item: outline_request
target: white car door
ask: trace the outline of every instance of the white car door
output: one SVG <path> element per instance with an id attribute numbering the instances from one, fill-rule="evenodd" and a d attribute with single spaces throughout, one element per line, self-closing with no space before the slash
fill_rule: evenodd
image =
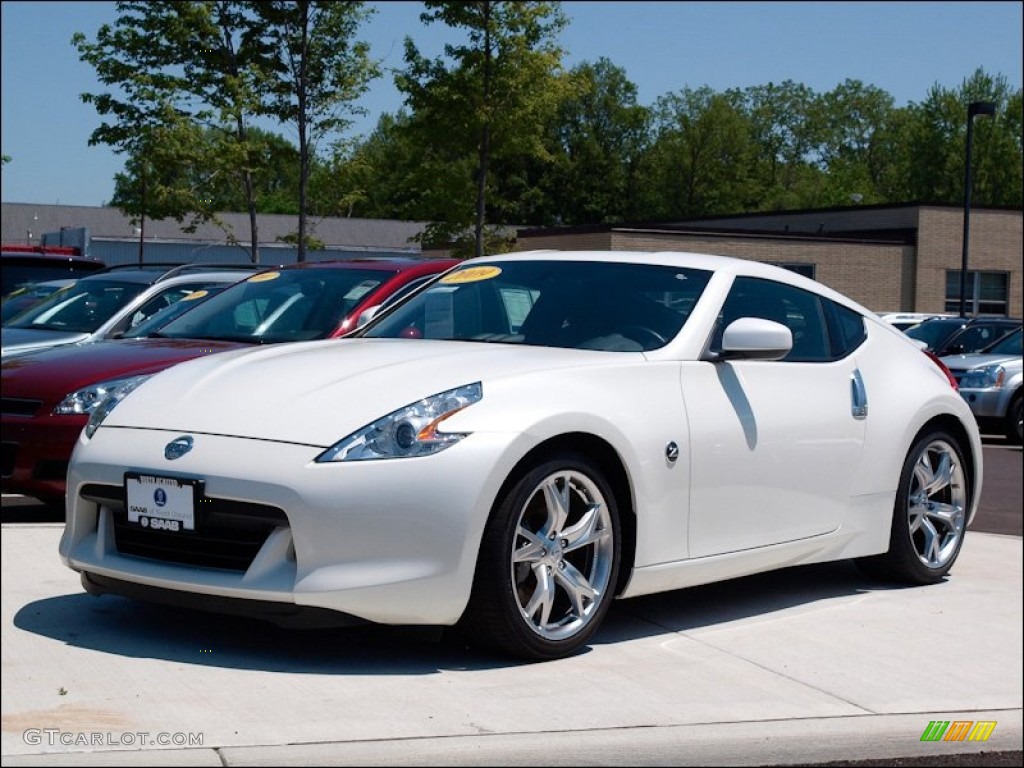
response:
<path id="1" fill-rule="evenodd" d="M 812 293 L 777 282 L 738 277 L 725 304 L 718 328 L 741 316 L 762 317 L 784 323 L 794 332 L 794 348 L 782 361 L 730 360 L 684 364 L 681 379 L 690 425 L 691 492 L 688 543 L 691 558 L 767 546 L 835 531 L 844 519 L 865 433 L 867 387 L 849 347 L 833 337 L 842 335 L 834 316 L 826 322 L 825 314 L 838 312 L 835 306 Z M 709 348 L 714 352 L 722 331 L 718 330 Z"/>

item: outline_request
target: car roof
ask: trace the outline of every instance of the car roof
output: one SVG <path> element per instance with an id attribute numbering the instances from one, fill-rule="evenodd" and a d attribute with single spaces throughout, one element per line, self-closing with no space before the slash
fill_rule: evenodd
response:
<path id="1" fill-rule="evenodd" d="M 268 268 L 267 266 L 255 265 L 245 263 L 231 264 L 166 264 L 158 263 L 139 265 L 116 265 L 80 278 L 83 281 L 109 281 L 130 283 L 153 284 L 166 281 L 176 277 L 212 273 L 234 275 L 239 280 L 255 272 Z"/>
<path id="2" fill-rule="evenodd" d="M 70 262 L 86 267 L 93 267 L 98 270 L 105 268 L 105 264 L 100 260 L 78 254 L 49 251 L 15 251 L 4 248 L 0 251 L 0 257 L 6 262 L 21 261 L 26 264 L 37 263 Z"/>
<path id="3" fill-rule="evenodd" d="M 283 270 L 324 268 L 341 269 L 365 269 L 385 271 L 401 271 L 417 267 L 429 268 L 440 265 L 444 266 L 458 263 L 458 259 L 447 259 L 416 257 L 398 257 L 385 259 L 375 258 L 362 258 L 315 261 L 289 265 L 279 268 Z"/>
<path id="4" fill-rule="evenodd" d="M 938 326 L 947 325 L 969 325 L 984 322 L 1011 326 L 1020 324 L 1022 320 L 998 316 L 960 317 L 933 317 L 922 321 L 921 325 L 926 324 L 930 324 Z"/>

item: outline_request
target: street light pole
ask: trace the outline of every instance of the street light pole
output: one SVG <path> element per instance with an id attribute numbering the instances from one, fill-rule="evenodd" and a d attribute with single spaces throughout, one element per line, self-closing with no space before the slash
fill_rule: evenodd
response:
<path id="1" fill-rule="evenodd" d="M 962 258 L 960 280 L 960 295 L 959 314 L 961 318 L 965 317 L 966 287 L 968 264 L 969 222 L 972 185 L 972 167 L 971 163 L 973 136 L 973 118 L 977 115 L 995 116 L 996 103 L 976 101 L 968 105 L 967 119 L 966 152 L 964 194 L 963 233 L 962 244 Z"/>

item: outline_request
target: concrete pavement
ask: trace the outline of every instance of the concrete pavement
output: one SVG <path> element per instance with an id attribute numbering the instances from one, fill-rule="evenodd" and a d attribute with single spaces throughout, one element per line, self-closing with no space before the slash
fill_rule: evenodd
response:
<path id="1" fill-rule="evenodd" d="M 541 664 L 517 665 L 436 639 L 424 629 L 369 627 L 341 631 L 291 632 L 254 622 L 171 610 L 111 597 L 89 598 L 55 556 L 61 525 L 4 525 L 2 535 L 2 752 L 4 765 L 586 765 L 768 765 L 1022 749 L 1022 658 L 1022 539 L 971 531 L 950 579 L 936 586 L 902 589 L 874 585 L 848 563 L 801 567 L 739 580 L 616 603 L 591 649 L 571 659 Z M 988 741 L 920 741 L 931 721 L 996 722 Z"/>

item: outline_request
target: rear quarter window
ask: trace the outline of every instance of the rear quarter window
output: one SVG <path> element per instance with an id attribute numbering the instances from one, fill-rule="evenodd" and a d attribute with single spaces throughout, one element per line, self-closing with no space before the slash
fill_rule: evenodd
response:
<path id="1" fill-rule="evenodd" d="M 840 359 L 850 354 L 866 340 L 866 333 L 863 316 L 857 312 L 827 299 L 822 299 L 828 329 L 830 352 L 834 359 Z"/>

